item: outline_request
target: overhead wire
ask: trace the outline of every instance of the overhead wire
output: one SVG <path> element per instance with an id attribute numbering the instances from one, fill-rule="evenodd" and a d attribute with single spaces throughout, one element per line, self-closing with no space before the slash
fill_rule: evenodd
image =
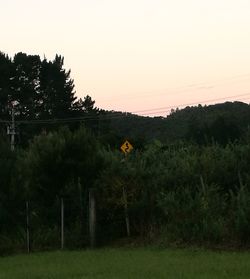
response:
<path id="1" fill-rule="evenodd" d="M 211 83 L 212 82 L 203 82 L 191 84 L 185 86 L 181 86 L 174 88 L 170 89 L 173 90 L 178 89 L 187 88 L 186 90 L 182 90 L 178 92 L 178 91 L 173 93 L 191 92 L 203 89 L 198 86 L 214 87 L 215 84 L 218 84 L 218 82 L 225 81 L 235 80 L 241 78 L 250 78 L 250 73 L 246 73 L 248 74 L 241 74 L 225 78 L 219 79 L 216 80 Z M 220 98 L 201 101 L 186 104 L 170 105 L 172 106 L 163 107 L 159 107 L 151 109 L 147 109 L 143 110 L 128 112 L 133 114 L 140 113 L 140 114 L 146 112 L 150 112 L 149 115 L 152 114 L 151 111 L 166 110 L 170 109 L 174 107 L 180 107 L 192 105 L 199 103 L 203 103 L 216 101 L 223 100 L 227 98 L 232 98 L 244 96 L 250 94 L 250 93 L 246 93 L 248 94 L 244 94 L 232 96 L 228 96 Z M 25 123 L 27 122 L 36 121 L 36 123 L 41 123 L 47 121 L 52 121 L 56 122 L 60 120 L 61 121 L 68 121 L 69 118 L 65 118 L 63 119 L 51 119 L 43 120 L 39 119 L 27 120 L 20 120 L 19 122 Z M 28 106 L 32 104 L 32 102 L 28 103 L 23 103 L 20 105 L 24 106 Z M 82 121 L 83 117 L 78 118 L 80 119 L 75 118 L 74 117 L 75 121 Z M 0 123 L 7 122 L 9 121 L 0 120 Z M 88 116 L 84 116 L 84 119 L 88 119 Z M 154 93 L 154 96 L 158 95 Z M 114 116 L 112 112 L 112 117 Z"/>
<path id="2" fill-rule="evenodd" d="M 225 101 L 232 98 L 237 98 L 247 96 L 249 96 L 249 98 L 241 98 L 237 101 L 249 100 L 250 97 L 250 92 L 248 93 L 230 96 L 226 96 L 221 98 L 211 99 L 189 103 L 174 105 L 142 110 L 138 111 L 126 112 L 109 112 L 105 114 L 92 116 L 87 116 L 87 115 L 80 117 L 57 118 L 53 119 L 41 119 L 19 120 L 14 121 L 18 124 L 48 124 L 67 123 L 87 121 L 95 121 L 97 120 L 102 121 L 123 118 L 129 115 L 134 114 L 140 116 L 146 116 L 160 114 L 164 113 L 166 117 L 168 112 L 175 108 L 180 108 L 200 104 L 219 101 Z M 10 120 L 1 120 L 0 118 L 0 123 L 10 123 Z"/>
<path id="3" fill-rule="evenodd" d="M 210 99 L 202 101 L 198 101 L 190 103 L 181 104 L 177 105 L 173 105 L 165 107 L 160 107 L 151 109 L 147 109 L 138 111 L 131 112 L 134 113 L 149 112 L 157 110 L 168 109 L 180 107 L 188 106 L 192 105 L 205 103 L 218 101 L 225 100 L 232 98 L 236 98 L 250 95 L 250 92 L 246 93 L 237 95 L 223 97 L 214 99 Z"/>
<path id="4" fill-rule="evenodd" d="M 241 75 L 237 75 L 222 79 L 218 79 L 212 82 L 205 82 L 195 83 L 183 86 L 180 86 L 172 88 L 168 88 L 164 89 L 162 93 L 157 93 L 157 91 L 156 90 L 148 92 L 137 92 L 136 97 L 134 93 L 133 95 L 128 94 L 118 95 L 116 99 L 115 95 L 113 99 L 112 100 L 122 98 L 120 97 L 126 97 L 126 99 L 129 99 L 150 97 L 155 96 L 153 97 L 158 97 L 162 96 L 166 94 L 176 94 L 190 92 L 201 90 L 209 90 L 214 88 L 214 87 L 229 83 L 242 82 L 242 80 L 238 81 L 236 80 L 239 79 L 250 80 L 250 74 L 243 74 Z M 104 102 L 110 100 L 112 99 L 107 99 L 106 98 Z"/>

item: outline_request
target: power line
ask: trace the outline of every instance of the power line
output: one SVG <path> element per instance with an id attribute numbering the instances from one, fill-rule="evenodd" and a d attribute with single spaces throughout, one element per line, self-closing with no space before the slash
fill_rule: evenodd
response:
<path id="1" fill-rule="evenodd" d="M 192 105 L 205 103 L 209 102 L 213 102 L 217 101 L 226 100 L 229 98 L 235 98 L 239 97 L 248 96 L 250 95 L 250 91 L 249 93 L 241 94 L 240 95 L 228 96 L 222 98 L 212 99 L 201 101 L 191 103 L 187 103 L 183 104 L 169 106 L 165 107 L 161 107 L 150 109 L 149 109 L 138 111 L 131 112 L 134 113 L 149 112 L 157 110 L 161 110 L 166 109 L 166 110 L 178 107 L 188 106 Z"/>
<path id="2" fill-rule="evenodd" d="M 97 121 L 95 120 L 103 121 L 111 119 L 115 119 L 127 117 L 128 114 L 125 112 L 110 112 L 110 113 L 94 116 L 88 116 L 76 117 L 66 118 L 46 119 L 20 120 L 16 120 L 15 123 L 20 124 L 47 124 L 68 123 L 86 121 Z M 247 96 L 250 96 L 250 93 L 246 93 L 244 94 L 237 95 L 222 97 L 222 98 L 203 100 L 205 101 L 198 101 L 190 103 L 181 104 L 155 108 L 136 111 L 128 112 L 130 116 L 130 114 L 136 114 L 140 113 L 143 115 L 149 115 L 169 112 L 172 108 L 191 106 L 193 105 L 219 101 L 227 100 L 231 98 L 235 98 Z M 10 123 L 10 121 L 6 120 L 0 120 L 0 123 Z M 250 99 L 248 98 L 240 98 L 243 100 Z"/>
<path id="3" fill-rule="evenodd" d="M 212 82 L 203 82 L 190 84 L 188 85 L 171 88 L 169 88 L 159 91 L 163 91 L 164 92 L 158 94 L 156 90 L 147 92 L 137 92 L 139 98 L 144 97 L 161 96 L 167 94 L 176 94 L 180 93 L 191 92 L 201 90 L 209 90 L 217 86 L 225 84 L 225 83 L 228 84 L 228 82 L 232 83 L 238 82 L 242 82 L 236 80 L 244 78 L 244 80 L 250 80 L 250 74 L 243 74 L 241 75 L 237 75 L 222 79 L 218 79 Z M 137 98 L 134 93 L 133 95 L 130 94 L 124 94 L 118 96 L 111 99 L 105 100 L 103 102 L 110 100 L 119 99 L 122 97 L 126 97 L 126 99 L 132 99 Z"/>

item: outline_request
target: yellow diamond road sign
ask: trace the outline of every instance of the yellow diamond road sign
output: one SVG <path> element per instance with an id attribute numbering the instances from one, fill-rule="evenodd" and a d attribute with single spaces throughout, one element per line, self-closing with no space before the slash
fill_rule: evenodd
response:
<path id="1" fill-rule="evenodd" d="M 127 154 L 132 151 L 133 147 L 127 140 L 121 145 L 123 146 L 120 147 L 122 151 L 126 154 Z"/>

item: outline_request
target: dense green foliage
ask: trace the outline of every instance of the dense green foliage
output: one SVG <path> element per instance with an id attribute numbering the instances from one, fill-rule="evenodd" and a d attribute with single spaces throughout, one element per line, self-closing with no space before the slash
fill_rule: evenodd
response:
<path id="1" fill-rule="evenodd" d="M 165 117 L 144 117 L 131 114 L 119 113 L 114 113 L 117 117 L 112 119 L 110 125 L 117 135 L 131 137 L 134 139 L 140 139 L 140 141 L 148 141 L 156 138 L 164 142 L 170 143 L 179 140 L 185 140 L 200 144 L 206 144 L 216 142 L 224 145 L 230 141 L 234 141 L 240 138 L 249 130 L 250 120 L 250 105 L 240 102 L 226 102 L 222 104 L 203 106 L 199 105 L 194 107 L 187 107 L 183 109 L 173 109 L 169 115 Z"/>
<path id="2" fill-rule="evenodd" d="M 26 235 L 27 202 L 29 202 L 29 218 L 32 249 L 58 248 L 60 244 L 60 204 L 62 197 L 65 205 L 65 235 L 66 247 L 83 247 L 89 245 L 88 215 L 89 205 L 88 197 L 90 187 L 95 189 L 97 209 L 97 245 L 103 245 L 128 235 L 130 230 L 132 237 L 167 244 L 171 242 L 220 245 L 230 245 L 248 247 L 250 243 L 250 148 L 249 139 L 250 109 L 249 105 L 237 102 L 205 107 L 201 106 L 174 111 L 166 118 L 145 118 L 129 114 L 102 111 L 94 107 L 95 103 L 90 96 L 77 100 L 73 92 L 74 85 L 69 73 L 63 69 L 63 58 L 57 55 L 54 61 L 41 60 L 39 56 L 32 56 L 18 52 L 13 59 L 0 53 L 0 120 L 2 129 L 0 139 L 0 253 L 24 248 Z M 14 105 L 15 118 L 20 130 L 20 141 L 16 146 L 15 152 L 11 152 L 5 129 L 10 119 L 10 111 Z M 118 150 L 126 138 L 134 145 L 134 150 L 126 157 Z"/>
<path id="3" fill-rule="evenodd" d="M 25 244 L 25 201 L 30 201 L 32 237 L 32 245 L 34 249 L 59 247 L 60 239 L 60 198 L 65 198 L 66 218 L 66 242 L 68 247 L 82 247 L 88 244 L 88 188 L 95 188 L 97 199 L 97 240 L 99 244 L 105 244 L 121 237 L 126 237 L 126 230 L 124 209 L 127 205 L 132 236 L 160 242 L 167 244 L 171 242 L 205 244 L 248 246 L 250 242 L 250 177 L 249 173 L 250 157 L 250 145 L 246 143 L 237 144 L 200 146 L 187 144 L 164 145 L 157 141 L 145 147 L 143 151 L 135 151 L 124 158 L 120 152 L 102 147 L 95 138 L 84 127 L 72 133 L 65 127 L 59 131 L 36 137 L 28 149 L 18 151 L 15 155 L 5 148 L 5 152 L 1 153 L 0 162 L 4 180 L 1 180 L 1 225 L 0 233 L 3 245 L 8 237 L 18 242 L 22 248 Z M 123 199 L 126 192 L 126 200 Z"/>
<path id="4" fill-rule="evenodd" d="M 0 258 L 1 279 L 10 279 L 14 278 L 19 279 L 34 278 L 69 279 L 73 278 L 100 279 L 106 279 L 129 278 L 138 279 L 145 278 L 156 279 L 165 278 L 174 279 L 178 278 L 189 279 L 238 279 L 236 278 L 246 279 L 250 277 L 250 268 L 249 263 L 250 257 L 249 253 L 216 252 L 197 250 L 174 250 L 170 249 L 166 250 L 152 249 L 102 249 L 93 251 L 65 252 L 36 253 L 28 256 L 21 255 L 13 257 Z"/>

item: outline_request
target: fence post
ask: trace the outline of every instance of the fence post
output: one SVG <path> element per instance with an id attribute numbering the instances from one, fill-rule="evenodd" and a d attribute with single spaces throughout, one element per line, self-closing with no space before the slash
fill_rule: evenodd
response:
<path id="1" fill-rule="evenodd" d="M 128 212 L 128 208 L 127 193 L 125 187 L 123 187 L 123 196 L 124 208 L 125 220 L 126 224 L 127 236 L 130 237 L 130 224 Z"/>
<path id="2" fill-rule="evenodd" d="M 30 202 L 26 201 L 26 238 L 27 252 L 30 253 L 30 230 L 29 226 L 30 228 L 29 211 L 29 203 Z"/>
<path id="3" fill-rule="evenodd" d="M 80 208 L 80 230 L 82 234 L 83 228 L 83 204 L 82 191 L 82 187 L 80 177 L 78 177 L 78 186 L 79 192 Z"/>
<path id="4" fill-rule="evenodd" d="M 95 189 L 91 188 L 89 190 L 89 226 L 90 240 L 90 244 L 91 248 L 94 248 L 96 245 L 96 208 L 95 195 L 94 190 Z"/>
<path id="5" fill-rule="evenodd" d="M 61 199 L 61 248 L 63 251 L 64 247 L 64 201 L 62 197 Z"/>

